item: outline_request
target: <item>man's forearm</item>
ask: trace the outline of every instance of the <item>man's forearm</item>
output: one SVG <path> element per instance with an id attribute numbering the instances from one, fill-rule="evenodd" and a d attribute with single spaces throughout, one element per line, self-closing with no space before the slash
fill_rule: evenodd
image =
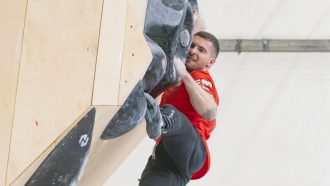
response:
<path id="1" fill-rule="evenodd" d="M 208 120 L 211 120 L 216 118 L 217 106 L 212 96 L 200 87 L 196 82 L 191 76 L 188 72 L 187 74 L 186 73 L 182 78 L 182 79 L 184 83 L 190 99 L 192 105 L 199 115 L 200 114 L 204 119 Z"/>

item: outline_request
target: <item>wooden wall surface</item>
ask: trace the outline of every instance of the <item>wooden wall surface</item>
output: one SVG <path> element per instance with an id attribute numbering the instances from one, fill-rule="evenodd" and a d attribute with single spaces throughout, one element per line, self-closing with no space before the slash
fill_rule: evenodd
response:
<path id="1" fill-rule="evenodd" d="M 0 26 L 6 29 L 1 30 L 1 52 L 0 74 L 2 81 L 0 85 L 1 99 L 6 101 L 0 103 L 1 116 L 0 140 L 1 145 L 0 170 L 0 185 L 23 185 L 55 146 L 92 106 L 96 106 L 96 116 L 91 149 L 88 162 L 84 173 L 78 185 L 102 185 L 145 135 L 144 122 L 131 132 L 118 139 L 104 141 L 99 138 L 103 130 L 135 85 L 138 80 L 142 78 L 151 60 L 151 54 L 142 34 L 147 1 L 84 0 L 70 1 L 59 0 L 55 1 L 44 1 L 30 0 L 28 1 L 16 1 L 0 2 L 1 6 Z"/>
<path id="2" fill-rule="evenodd" d="M 0 71 L 0 134 L 0 185 L 5 185 L 9 152 L 12 125 L 15 105 L 15 100 L 20 59 L 24 25 L 26 6 L 26 1 L 14 0 L 9 1 L 0 1 Z"/>

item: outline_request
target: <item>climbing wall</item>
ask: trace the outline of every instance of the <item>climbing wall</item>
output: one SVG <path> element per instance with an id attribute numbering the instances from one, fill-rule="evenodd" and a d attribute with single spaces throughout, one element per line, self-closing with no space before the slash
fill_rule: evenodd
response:
<path id="1" fill-rule="evenodd" d="M 93 141 L 90 156 L 83 176 L 80 181 L 80 185 L 103 185 L 108 178 L 125 159 L 136 146 L 145 136 L 145 126 L 144 122 L 139 125 L 132 131 L 118 138 L 110 140 L 100 140 L 99 138 L 110 120 L 118 110 L 134 87 L 138 80 L 142 78 L 151 61 L 151 54 L 142 33 L 143 31 L 145 12 L 147 2 L 142 0 L 134 1 L 119 1 L 111 0 L 109 1 L 104 1 L 100 40 L 93 98 L 93 104 L 96 108 L 96 116 L 94 136 L 98 139 Z M 107 42 L 111 39 L 116 42 Z M 119 8 L 113 8 L 114 4 Z M 116 91 L 116 94 L 111 93 Z"/>
<path id="2" fill-rule="evenodd" d="M 1 145 L 0 158 L 0 185 L 24 185 L 39 166 L 66 135 L 86 114 L 93 106 L 96 110 L 93 135 L 87 165 L 78 185 L 102 185 L 111 174 L 120 164 L 145 135 L 143 123 L 131 132 L 118 139 L 105 141 L 99 138 L 103 130 L 113 116 L 123 103 L 139 79 L 141 79 L 151 60 L 151 55 L 142 33 L 143 29 L 145 12 L 147 2 L 140 0 L 115 1 L 89 0 L 68 2 L 63 0 L 57 1 L 42 1 L 30 0 L 25 2 L 20 1 L 0 2 L 1 6 L 0 26 L 4 29 L 0 36 L 2 42 L 0 46 L 1 52 L 0 74 L 2 81 L 0 85 L 1 99 L 6 101 L 0 103 L 1 116 L 0 141 Z"/>

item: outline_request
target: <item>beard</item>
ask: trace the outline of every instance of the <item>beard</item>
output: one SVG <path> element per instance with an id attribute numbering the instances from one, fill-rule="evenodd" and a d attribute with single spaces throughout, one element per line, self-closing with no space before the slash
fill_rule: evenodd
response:
<path id="1" fill-rule="evenodd" d="M 195 61 L 189 61 L 187 60 L 185 64 L 186 68 L 187 71 L 190 72 L 197 70 L 204 70 L 205 68 L 202 64 Z"/>

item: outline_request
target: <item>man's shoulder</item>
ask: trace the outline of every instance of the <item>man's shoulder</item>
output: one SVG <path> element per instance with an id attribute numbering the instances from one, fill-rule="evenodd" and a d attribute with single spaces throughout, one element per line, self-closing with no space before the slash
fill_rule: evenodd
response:
<path id="1" fill-rule="evenodd" d="M 196 78 L 209 78 L 213 79 L 212 78 L 209 72 L 208 71 L 200 70 L 196 70 L 191 72 L 190 71 L 191 76 L 195 79 Z"/>
<path id="2" fill-rule="evenodd" d="M 213 79 L 208 71 L 198 70 L 194 71 L 193 71 L 190 73 L 193 79 L 197 81 L 207 81 L 211 83 L 212 84 L 214 84 L 214 80 Z"/>

